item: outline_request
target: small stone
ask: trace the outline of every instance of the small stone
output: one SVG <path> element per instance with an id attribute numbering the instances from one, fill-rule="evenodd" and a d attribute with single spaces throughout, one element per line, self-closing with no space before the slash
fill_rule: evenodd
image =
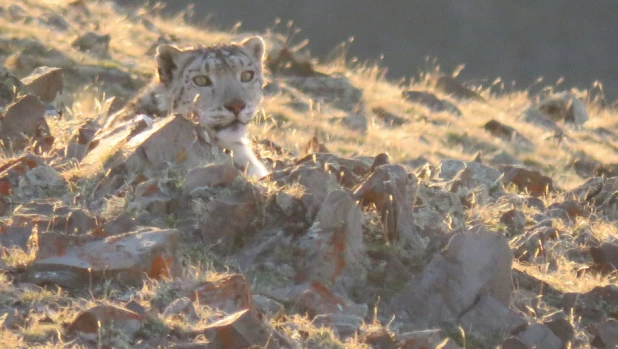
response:
<path id="1" fill-rule="evenodd" d="M 96 340 L 101 327 L 108 327 L 112 326 L 117 329 L 122 331 L 128 338 L 132 338 L 135 333 L 141 328 L 145 321 L 144 317 L 129 310 L 109 304 L 100 304 L 84 311 L 79 314 L 68 327 L 68 331 L 72 333 L 78 334 L 91 341 Z"/>
<path id="2" fill-rule="evenodd" d="M 165 318 L 172 317 L 180 318 L 185 320 L 189 322 L 194 322 L 199 320 L 199 319 L 192 301 L 188 297 L 183 297 L 175 300 L 166 307 L 161 315 Z"/>
<path id="3" fill-rule="evenodd" d="M 458 81 L 454 78 L 450 76 L 440 76 L 436 82 L 436 88 L 441 91 L 456 98 L 480 101 L 484 101 L 484 99 L 476 92 L 465 86 Z"/>
<path id="4" fill-rule="evenodd" d="M 403 97 L 410 101 L 415 102 L 421 104 L 425 106 L 434 112 L 441 112 L 445 111 L 453 114 L 457 116 L 461 116 L 462 112 L 452 103 L 445 100 L 441 100 L 434 95 L 428 92 L 420 91 L 403 91 Z"/>
<path id="5" fill-rule="evenodd" d="M 542 196 L 554 190 L 553 181 L 552 179 L 543 175 L 539 171 L 530 170 L 522 166 L 505 165 L 500 167 L 500 170 L 504 175 L 502 179 L 504 183 L 512 183 L 516 185 L 520 191 L 526 191 L 534 196 Z"/>
<path id="6" fill-rule="evenodd" d="M 36 68 L 29 76 L 21 79 L 24 84 L 37 96 L 43 101 L 48 102 L 53 102 L 57 94 L 63 90 L 63 72 L 61 68 L 47 67 L 44 66 Z"/>
<path id="7" fill-rule="evenodd" d="M 90 52 L 102 56 L 107 56 L 108 54 L 111 37 L 110 35 L 101 35 L 93 32 L 89 32 L 77 37 L 71 45 L 77 48 L 83 52 Z"/>
<path id="8" fill-rule="evenodd" d="M 333 313 L 329 314 L 322 314 L 318 315 L 314 318 L 312 322 L 314 326 L 318 327 L 327 327 L 332 329 L 341 337 L 347 337 L 355 334 L 360 328 L 363 323 L 363 319 L 361 317 L 351 314 L 340 314 Z"/>

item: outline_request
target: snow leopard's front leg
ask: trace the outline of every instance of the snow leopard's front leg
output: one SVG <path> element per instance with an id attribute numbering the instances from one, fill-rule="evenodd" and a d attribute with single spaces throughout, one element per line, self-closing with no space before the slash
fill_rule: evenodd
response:
<path id="1" fill-rule="evenodd" d="M 261 178 L 269 174 L 269 172 L 266 167 L 257 157 L 254 153 L 248 140 L 244 139 L 243 140 L 236 142 L 229 147 L 228 148 L 232 153 L 233 162 L 236 167 L 244 170 L 249 177 Z"/>

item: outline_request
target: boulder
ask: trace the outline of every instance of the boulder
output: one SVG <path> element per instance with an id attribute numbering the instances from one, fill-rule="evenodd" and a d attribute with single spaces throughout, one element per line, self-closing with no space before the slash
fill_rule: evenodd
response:
<path id="1" fill-rule="evenodd" d="M 179 233 L 176 229 L 162 230 L 140 231 L 104 239 L 72 239 L 79 240 L 71 244 L 67 243 L 67 236 L 53 233 L 43 233 L 39 238 L 39 248 L 34 261 L 28 269 L 28 279 L 37 284 L 57 284 L 63 287 L 71 288 L 85 286 L 92 282 L 102 282 L 106 280 L 112 280 L 131 285 L 140 285 L 143 278 L 147 277 L 157 279 L 164 277 L 175 277 L 180 275 L 180 263 L 177 252 Z"/>
<path id="2" fill-rule="evenodd" d="M 230 183 L 241 173 L 230 163 L 223 163 L 219 164 L 210 164 L 206 166 L 193 168 L 188 172 L 183 181 L 182 188 L 185 195 L 190 194 L 194 189 L 202 187 L 213 187 L 225 185 Z"/>
<path id="3" fill-rule="evenodd" d="M 581 126 L 589 119 L 585 104 L 578 98 L 568 92 L 561 92 L 548 97 L 525 111 L 524 115 L 526 121 L 552 127 L 551 122 L 562 121 L 566 123 L 570 123 Z"/>
<path id="4" fill-rule="evenodd" d="M 208 305 L 210 308 L 219 310 L 229 314 L 248 309 L 253 310 L 253 299 L 251 293 L 250 285 L 242 274 L 232 274 L 230 275 L 225 275 L 213 281 L 206 281 L 199 284 L 190 290 L 189 299 L 197 302 L 201 305 Z"/>
<path id="5" fill-rule="evenodd" d="M 593 334 L 594 338 L 591 343 L 592 346 L 596 348 L 614 348 L 618 346 L 618 320 L 610 319 L 595 325 L 592 329 Z"/>
<path id="6" fill-rule="evenodd" d="M 109 46 L 111 39 L 111 35 L 103 35 L 92 32 L 88 32 L 75 38 L 71 45 L 76 48 L 83 52 L 90 52 L 100 56 L 107 56 L 109 53 Z"/>
<path id="7" fill-rule="evenodd" d="M 511 273 L 512 255 L 506 239 L 498 234 L 479 228 L 453 236 L 444 250 L 433 257 L 430 263 L 426 265 L 419 277 L 409 282 L 405 288 L 390 301 L 391 308 L 396 315 L 409 319 L 415 324 L 425 326 L 439 326 L 448 321 L 456 321 L 476 307 L 478 300 L 486 297 L 488 302 L 499 304 L 508 309 L 511 293 Z M 493 313 L 502 317 L 511 317 L 510 312 L 500 310 Z M 498 323 L 499 317 L 491 320 Z"/>
<path id="8" fill-rule="evenodd" d="M 0 117 L 1 128 L 0 129 L 0 140 L 4 143 L 4 147 L 13 151 L 20 150 L 30 145 L 36 151 L 46 151 L 52 148 L 54 138 L 51 134 L 49 127 L 45 119 L 45 107 L 36 96 L 30 95 L 26 95 L 19 98 L 13 103 L 8 106 L 4 115 Z"/>
<path id="9" fill-rule="evenodd" d="M 126 336 L 129 341 L 133 336 L 144 324 L 147 319 L 143 316 L 124 308 L 109 304 L 100 304 L 81 312 L 77 316 L 68 327 L 69 332 L 80 336 L 91 341 L 96 341 L 100 334 L 101 327 L 106 328 L 113 327 L 118 330 Z"/>
<path id="10" fill-rule="evenodd" d="M 367 258 L 363 241 L 362 222 L 362 212 L 350 194 L 340 189 L 329 192 L 311 228 L 298 242 L 296 248 L 297 260 L 295 282 L 301 283 L 317 281 L 330 286 L 339 280 L 345 284 L 352 283 L 362 280 L 366 277 Z"/>
<path id="11" fill-rule="evenodd" d="M 541 324 L 534 324 L 529 326 L 523 331 L 517 334 L 517 338 L 530 347 L 538 348 L 557 349 L 563 349 L 562 341 L 547 327 Z"/>
<path id="12" fill-rule="evenodd" d="M 40 232 L 51 231 L 72 235 L 82 235 L 91 232 L 97 225 L 97 218 L 87 210 L 80 208 L 67 206 L 56 200 L 52 199 L 34 201 L 18 206 L 14 211 L 9 221 L 9 225 L 15 227 L 26 227 L 35 229 Z"/>
<path id="13" fill-rule="evenodd" d="M 437 78 L 436 81 L 435 88 L 445 93 L 456 98 L 467 100 L 485 101 L 483 97 L 481 97 L 479 93 L 470 89 L 462 84 L 453 77 L 444 75 Z"/>

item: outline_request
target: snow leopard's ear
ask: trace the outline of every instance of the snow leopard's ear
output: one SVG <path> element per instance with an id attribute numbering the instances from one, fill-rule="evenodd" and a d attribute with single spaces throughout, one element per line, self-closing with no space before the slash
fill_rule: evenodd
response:
<path id="1" fill-rule="evenodd" d="M 265 48 L 264 40 L 259 36 L 254 36 L 244 40 L 241 44 L 254 58 L 261 62 L 263 59 Z"/>
<path id="2" fill-rule="evenodd" d="M 160 83 L 166 84 L 172 81 L 174 72 L 177 67 L 176 62 L 179 55 L 182 51 L 175 47 L 167 44 L 162 44 L 157 47 L 156 54 L 157 69 L 158 79 Z"/>

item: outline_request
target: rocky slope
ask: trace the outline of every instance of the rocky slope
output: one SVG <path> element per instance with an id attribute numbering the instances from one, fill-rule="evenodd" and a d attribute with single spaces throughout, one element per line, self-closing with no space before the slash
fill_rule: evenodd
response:
<path id="1" fill-rule="evenodd" d="M 256 151 L 274 172 L 258 181 L 249 181 L 232 166 L 228 155 L 204 141 L 190 121 L 174 116 L 156 120 L 151 128 L 138 121 L 103 134 L 96 133 L 105 117 L 122 106 L 152 75 L 152 52 L 158 42 L 210 43 L 241 38 L 243 33 L 226 33 L 187 26 L 181 18 L 161 19 L 156 8 L 127 12 L 109 2 L 27 1 L 18 5 L 2 0 L 0 4 L 0 55 L 3 63 L 0 88 L 2 159 L 0 163 L 0 320 L 0 342 L 12 348 L 45 347 L 172 348 L 489 348 L 545 348 L 614 347 L 618 342 L 618 289 L 615 284 L 616 252 L 616 111 L 602 107 L 587 91 L 554 91 L 550 86 L 538 97 L 516 92 L 494 95 L 459 83 L 455 77 L 431 70 L 424 80 L 400 87 L 383 79 L 381 69 L 338 60 L 319 64 L 302 53 L 302 45 L 280 34 L 263 33 L 269 46 L 267 98 L 252 130 Z"/>

